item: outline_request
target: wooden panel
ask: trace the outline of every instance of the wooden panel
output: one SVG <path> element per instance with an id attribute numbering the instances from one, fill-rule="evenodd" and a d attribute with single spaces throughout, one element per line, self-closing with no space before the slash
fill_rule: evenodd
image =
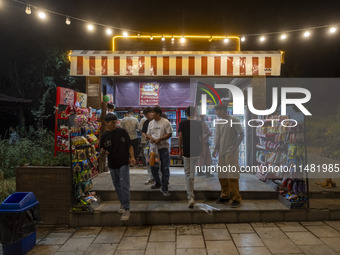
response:
<path id="1" fill-rule="evenodd" d="M 258 110 L 265 110 L 266 108 L 266 78 L 264 77 L 255 77 L 252 79 L 252 83 L 251 85 L 253 89 L 253 106 Z"/>
<path id="2" fill-rule="evenodd" d="M 101 78 L 99 77 L 86 77 L 86 90 L 88 107 L 91 107 L 95 109 L 101 109 Z"/>
<path id="3" fill-rule="evenodd" d="M 70 167 L 23 167 L 16 170 L 16 192 L 33 192 L 39 202 L 40 212 L 42 218 L 43 224 L 68 225 L 70 224 L 70 213 L 72 206 L 72 171 Z"/>

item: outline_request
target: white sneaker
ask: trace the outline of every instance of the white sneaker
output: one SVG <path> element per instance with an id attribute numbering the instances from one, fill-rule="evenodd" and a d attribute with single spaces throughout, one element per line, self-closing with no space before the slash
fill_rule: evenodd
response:
<path id="1" fill-rule="evenodd" d="M 130 216 L 130 211 L 128 210 L 124 210 L 124 213 L 123 211 L 122 215 L 120 219 L 121 221 L 125 221 L 129 220 Z"/>
<path id="2" fill-rule="evenodd" d="M 194 206 L 194 202 L 195 204 L 194 198 L 190 198 L 189 203 L 188 201 L 188 206 L 189 208 L 193 208 Z"/>
<path id="3" fill-rule="evenodd" d="M 119 214 L 123 214 L 125 211 L 125 210 L 121 205 L 120 208 L 118 211 Z"/>
<path id="4" fill-rule="evenodd" d="M 144 183 L 146 184 L 144 185 L 148 185 L 153 184 L 156 182 L 152 179 L 150 179 Z"/>

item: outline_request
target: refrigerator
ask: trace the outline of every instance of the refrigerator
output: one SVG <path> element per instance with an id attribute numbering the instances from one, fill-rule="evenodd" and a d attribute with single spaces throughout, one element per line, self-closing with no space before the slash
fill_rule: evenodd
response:
<path id="1" fill-rule="evenodd" d="M 165 110 L 164 111 L 165 115 L 166 114 L 169 121 L 172 127 L 173 133 L 172 132 L 172 137 L 176 137 L 177 136 L 177 132 L 178 126 L 177 127 L 178 117 L 177 110 L 175 109 L 167 109 Z"/>

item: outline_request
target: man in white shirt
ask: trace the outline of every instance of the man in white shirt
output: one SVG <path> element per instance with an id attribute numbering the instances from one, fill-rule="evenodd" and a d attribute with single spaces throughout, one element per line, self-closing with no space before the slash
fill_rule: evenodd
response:
<path id="1" fill-rule="evenodd" d="M 159 171 L 159 167 L 151 166 L 151 170 L 155 184 L 151 186 L 151 189 L 157 189 L 162 188 L 161 190 L 164 196 L 169 196 L 170 194 L 168 190 L 169 181 L 170 173 L 169 169 L 170 165 L 169 144 L 169 139 L 172 135 L 172 128 L 170 122 L 166 119 L 161 117 L 162 113 L 162 108 L 157 106 L 152 109 L 153 117 L 154 118 L 149 124 L 147 132 L 147 137 L 150 141 L 151 145 L 151 150 L 154 149 L 158 150 L 161 166 L 160 170 L 162 175 L 162 180 L 160 180 Z"/>
<path id="2" fill-rule="evenodd" d="M 121 123 L 120 124 L 121 128 L 125 129 L 128 133 L 134 150 L 134 153 L 135 159 L 139 153 L 138 150 L 138 138 L 137 131 L 139 128 L 139 124 L 138 120 L 134 117 L 133 116 L 134 113 L 132 109 L 129 109 L 128 111 L 128 115 L 122 119 Z"/>

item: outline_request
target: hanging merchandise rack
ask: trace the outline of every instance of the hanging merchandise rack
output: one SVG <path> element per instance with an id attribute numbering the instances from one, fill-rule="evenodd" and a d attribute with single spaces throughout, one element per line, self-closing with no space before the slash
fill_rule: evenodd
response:
<path id="1" fill-rule="evenodd" d="M 298 120 L 295 127 L 293 123 L 286 122 L 286 127 L 281 124 L 283 120 L 292 119 L 288 116 L 278 115 L 273 115 L 263 120 L 264 125 L 256 128 L 256 135 L 258 139 L 256 156 L 256 160 L 260 170 L 256 174 L 259 179 L 268 183 L 275 187 L 279 192 L 279 200 L 286 206 L 291 209 L 309 206 L 309 189 L 308 176 L 306 171 L 304 171 L 307 162 L 306 158 L 305 133 L 305 125 L 303 116 L 299 116 L 295 113 L 293 113 Z M 269 171 L 270 167 L 276 171 Z M 271 120 L 276 120 L 275 123 Z"/>

